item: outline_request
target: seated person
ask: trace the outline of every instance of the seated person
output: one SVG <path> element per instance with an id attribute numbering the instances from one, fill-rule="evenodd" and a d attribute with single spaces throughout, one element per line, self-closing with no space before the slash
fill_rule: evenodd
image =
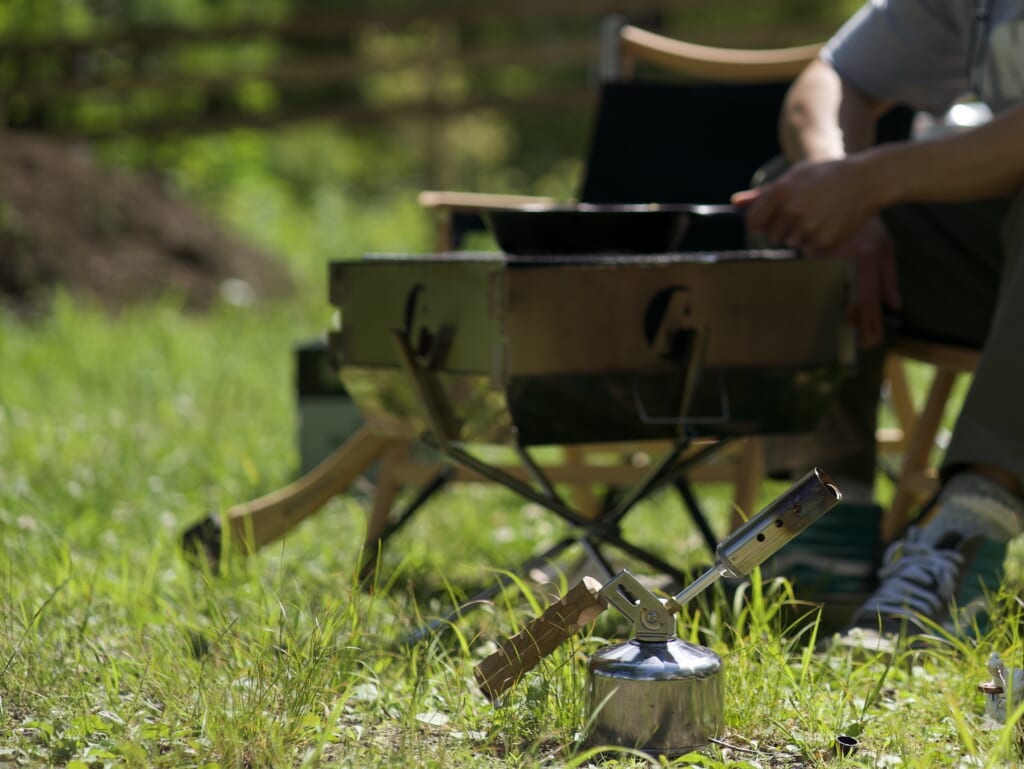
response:
<path id="1" fill-rule="evenodd" d="M 981 348 L 982 354 L 941 467 L 941 489 L 924 523 L 886 553 L 876 590 L 854 616 L 849 636 L 868 642 L 877 633 L 928 632 L 928 621 L 948 623 L 952 603 L 963 607 L 969 592 L 997 586 L 1007 543 L 1024 529 L 1024 173 L 1024 0 L 873 0 L 848 21 L 792 85 L 782 110 L 781 140 L 791 166 L 771 182 L 733 195 L 733 203 L 746 208 L 748 228 L 813 257 L 841 257 L 856 263 L 854 317 L 864 349 L 863 364 L 807 445 L 787 447 L 805 453 L 793 467 L 821 464 L 836 478 L 870 491 L 875 470 L 874 433 L 886 325 L 894 322 L 905 334 Z M 972 129 L 923 140 L 874 146 L 874 120 L 896 102 L 937 114 L 968 93 L 989 105 L 994 119 Z"/>

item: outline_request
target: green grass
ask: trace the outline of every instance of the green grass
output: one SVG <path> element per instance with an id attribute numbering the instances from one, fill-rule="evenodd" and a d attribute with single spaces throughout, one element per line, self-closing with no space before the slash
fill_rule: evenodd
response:
<path id="1" fill-rule="evenodd" d="M 494 708 L 480 695 L 471 676 L 474 665 L 539 609 L 545 598 L 511 592 L 418 644 L 402 643 L 414 630 L 564 531 L 553 517 L 492 486 L 466 485 L 435 498 L 386 548 L 373 590 L 358 587 L 356 573 L 369 502 L 357 493 L 334 501 L 285 540 L 248 559 L 231 560 L 221 577 L 195 571 L 182 559 L 177 542 L 183 529 L 205 514 L 274 490 L 291 480 L 299 463 L 291 361 L 294 346 L 321 334 L 332 318 L 325 287 L 325 261 L 371 250 L 429 248 L 429 220 L 418 211 L 398 159 L 378 179 L 350 166 L 374 154 L 356 143 L 338 152 L 327 129 L 268 139 L 245 133 L 163 148 L 181 191 L 287 259 L 300 288 L 293 300 L 269 306 L 221 307 L 204 316 L 186 314 L 174 298 L 112 315 L 59 295 L 50 313 L 30 323 L 0 314 L 0 769 L 23 766 L 294 767 L 437 766 L 482 767 L 591 766 L 600 761 L 577 741 L 587 719 L 585 657 L 629 631 L 612 613 L 551 657 Z M 986 679 L 985 660 L 996 649 L 1009 661 L 1022 659 L 1018 605 L 1006 596 L 1004 617 L 974 646 L 889 663 L 807 652 L 813 622 L 792 626 L 787 585 L 754 583 L 738 600 L 701 600 L 679 621 L 682 635 L 719 651 L 726 663 L 725 742 L 676 761 L 679 766 L 733 767 L 880 766 L 999 766 L 1015 733 L 986 724 L 976 684 Z M 673 561 L 699 564 L 706 555 L 674 496 L 661 492 L 630 513 L 628 536 Z M 728 489 L 700 489 L 713 521 L 722 529 L 730 514 Z M 862 750 L 844 761 L 829 758 L 828 749 L 838 733 L 857 734 Z M 126 144 L 107 148 L 113 160 L 139 163 L 147 148 Z M 645 766 L 651 762 L 626 751 L 600 760 L 607 766 Z M 783 490 L 768 483 L 763 502 Z M 338 180 L 368 177 L 350 189 Z"/>
<path id="2" fill-rule="evenodd" d="M 512 594 L 470 615 L 448 630 L 412 646 L 399 643 L 424 620 L 443 615 L 454 599 L 560 533 L 559 525 L 498 489 L 468 485 L 437 499 L 388 546 L 375 591 L 359 590 L 354 577 L 366 510 L 359 496 L 341 498 L 287 539 L 215 578 L 192 570 L 178 554 L 177 536 L 196 517 L 277 488 L 290 480 L 297 464 L 291 373 L 291 346 L 316 331 L 317 315 L 292 306 L 220 309 L 205 317 L 184 315 L 173 301 L 110 316 L 62 298 L 51 315 L 31 326 L 5 316 L 0 327 L 0 501 L 0 766 L 448 766 L 513 767 L 598 765 L 576 741 L 587 715 L 584 659 L 626 628 L 610 614 L 532 674 L 495 709 L 480 696 L 472 680 L 472 666 L 536 609 Z M 1006 616 L 977 644 L 888 662 L 808 653 L 806 642 L 814 626 L 785 626 L 786 585 L 755 583 L 742 599 L 705 602 L 681 620 L 681 632 L 717 650 L 725 661 L 727 742 L 676 761 L 679 766 L 998 766 L 1015 760 L 1007 747 L 1016 733 L 986 725 L 976 684 L 987 679 L 984 663 L 992 649 L 1015 661 L 1023 654 L 1017 605 L 1005 598 Z M 635 515 L 636 535 L 674 558 L 693 537 L 673 497 L 658 494 Z M 830 759 L 827 748 L 838 733 L 857 734 L 862 750 L 846 760 Z M 711 489 L 711 512 L 719 523 L 728 515 L 724 491 Z M 648 760 L 626 753 L 604 760 L 605 766 L 645 766 Z"/>

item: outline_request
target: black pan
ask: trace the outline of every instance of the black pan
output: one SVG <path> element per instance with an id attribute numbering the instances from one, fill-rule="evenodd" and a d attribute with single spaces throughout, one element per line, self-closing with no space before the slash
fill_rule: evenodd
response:
<path id="1" fill-rule="evenodd" d="M 678 251 L 694 219 L 729 217 L 739 221 L 739 211 L 731 205 L 668 204 L 593 204 L 579 203 L 559 205 L 530 205 L 484 209 L 480 213 L 497 244 L 505 253 L 521 255 L 626 254 L 663 253 Z"/>

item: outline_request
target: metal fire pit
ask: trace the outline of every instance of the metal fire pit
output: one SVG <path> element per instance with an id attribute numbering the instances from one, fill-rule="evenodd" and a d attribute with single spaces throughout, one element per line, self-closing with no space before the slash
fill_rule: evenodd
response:
<path id="1" fill-rule="evenodd" d="M 829 397 L 854 360 L 851 337 L 842 317 L 847 283 L 843 265 L 835 260 L 802 260 L 787 250 L 591 257 L 517 257 L 500 254 L 383 255 L 331 264 L 330 301 L 341 310 L 342 325 L 329 341 L 345 385 L 367 420 L 386 432 L 419 435 L 427 426 L 418 389 L 434 388 L 451 407 L 445 440 L 529 446 L 674 438 L 685 426 L 694 435 L 725 436 L 810 429 L 817 421 Z M 410 356 L 426 381 L 410 382 L 403 354 Z"/>

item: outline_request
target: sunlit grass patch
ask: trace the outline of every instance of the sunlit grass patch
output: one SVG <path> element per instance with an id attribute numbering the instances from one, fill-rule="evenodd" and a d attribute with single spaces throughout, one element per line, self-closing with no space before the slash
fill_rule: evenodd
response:
<path id="1" fill-rule="evenodd" d="M 598 649 L 628 636 L 629 625 L 611 611 L 540 665 L 494 707 L 477 691 L 472 667 L 540 610 L 566 580 L 541 588 L 528 581 L 413 642 L 416 632 L 567 530 L 558 518 L 490 485 L 457 485 L 432 500 L 384 549 L 378 571 L 367 586 L 356 579 L 368 499 L 357 494 L 339 498 L 286 538 L 250 558 L 229 558 L 220 576 L 194 570 L 181 558 L 178 539 L 184 527 L 206 514 L 278 488 L 293 477 L 298 464 L 291 350 L 320 327 L 318 313 L 293 306 L 223 307 L 203 317 L 184 314 L 174 299 L 114 316 L 59 298 L 51 314 L 29 326 L 5 316 L 0 333 L 0 764 L 88 766 L 650 766 L 652 762 L 627 751 L 597 756 L 581 748 L 588 715 L 586 660 Z M 813 650 L 822 637 L 814 608 L 797 602 L 788 583 L 756 578 L 739 590 L 714 589 L 679 617 L 680 637 L 712 648 L 724 658 L 726 729 L 721 742 L 674 761 L 677 766 L 732 767 L 890 766 L 998 766 L 1015 761 L 1016 730 L 987 723 L 977 684 L 987 679 L 988 654 L 997 650 L 1010 665 L 1024 667 L 1019 606 L 1011 589 L 997 600 L 998 612 L 976 639 L 887 659 Z M 711 556 L 675 494 L 666 489 L 648 498 L 626 521 L 625 535 L 687 569 L 705 567 Z M 706 512 L 721 533 L 732 511 L 727 487 L 700 487 Z M 830 754 L 839 733 L 858 739 L 858 752 L 841 759 Z M 782 489 L 766 484 L 763 502 Z"/>

